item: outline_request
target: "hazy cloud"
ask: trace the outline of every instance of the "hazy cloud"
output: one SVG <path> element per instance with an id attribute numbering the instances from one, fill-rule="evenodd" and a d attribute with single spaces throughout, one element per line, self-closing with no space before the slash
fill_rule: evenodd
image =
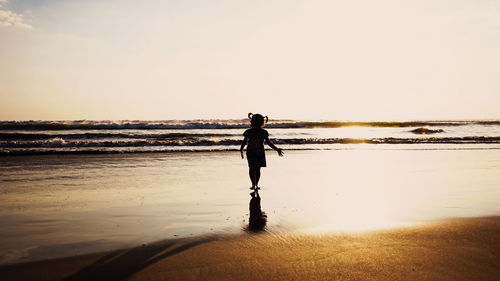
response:
<path id="1" fill-rule="evenodd" d="M 30 25 L 26 22 L 23 14 L 16 13 L 11 11 L 4 7 L 7 2 L 7 0 L 0 0 L 0 27 L 16 27 L 27 28 L 31 28 L 31 25 Z"/>

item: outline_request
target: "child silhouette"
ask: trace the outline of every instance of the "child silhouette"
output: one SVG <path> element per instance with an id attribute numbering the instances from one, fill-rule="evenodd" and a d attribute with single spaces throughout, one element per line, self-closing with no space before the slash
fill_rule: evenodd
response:
<path id="1" fill-rule="evenodd" d="M 266 167 L 266 162 L 264 146 L 264 141 L 272 148 L 277 151 L 279 156 L 283 156 L 283 151 L 275 146 L 269 139 L 269 135 L 267 131 L 262 128 L 268 120 L 267 116 L 265 117 L 260 114 L 255 114 L 249 113 L 248 116 L 250 120 L 250 127 L 252 128 L 246 130 L 243 135 L 244 137 L 240 149 L 242 159 L 244 158 L 243 153 L 243 149 L 248 142 L 248 144 L 246 153 L 249 167 L 249 175 L 253 186 L 249 189 L 259 190 L 258 184 L 260 177 L 260 167 Z"/>

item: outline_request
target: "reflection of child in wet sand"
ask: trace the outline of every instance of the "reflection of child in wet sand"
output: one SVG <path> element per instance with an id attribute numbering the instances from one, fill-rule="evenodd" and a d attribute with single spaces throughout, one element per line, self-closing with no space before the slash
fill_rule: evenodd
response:
<path id="1" fill-rule="evenodd" d="M 261 209 L 261 199 L 259 195 L 258 190 L 256 190 L 250 194 L 252 197 L 249 204 L 250 215 L 248 229 L 251 231 L 257 232 L 263 230 L 264 230 L 265 227 L 267 222 L 267 216 Z"/>
<path id="2" fill-rule="evenodd" d="M 244 138 L 242 142 L 240 150 L 242 159 L 244 158 L 243 154 L 243 150 L 248 141 L 247 152 L 246 152 L 249 168 L 249 174 L 252 184 L 251 189 L 259 189 L 258 184 L 260 177 L 260 167 L 266 167 L 266 162 L 264 146 L 264 141 L 272 148 L 277 151 L 279 156 L 283 156 L 282 150 L 278 148 L 270 141 L 268 132 L 262 128 L 268 120 L 268 116 L 264 117 L 260 114 L 255 114 L 249 113 L 248 116 L 250 120 L 250 126 L 252 127 L 244 132 Z"/>

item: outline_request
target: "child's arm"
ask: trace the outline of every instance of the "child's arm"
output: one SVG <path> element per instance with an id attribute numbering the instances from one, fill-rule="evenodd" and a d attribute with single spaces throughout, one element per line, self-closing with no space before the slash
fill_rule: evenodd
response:
<path id="1" fill-rule="evenodd" d="M 283 151 L 274 145 L 269 139 L 270 138 L 266 138 L 265 140 L 268 145 L 273 149 L 276 150 L 279 156 L 283 156 Z"/>
<path id="2" fill-rule="evenodd" d="M 244 138 L 241 144 L 240 150 L 241 158 L 244 159 L 243 150 L 247 142 L 248 138 L 249 137 L 244 137 Z"/>

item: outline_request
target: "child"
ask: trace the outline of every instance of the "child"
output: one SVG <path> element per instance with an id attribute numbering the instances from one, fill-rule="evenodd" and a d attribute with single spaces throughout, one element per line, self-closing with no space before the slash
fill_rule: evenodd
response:
<path id="1" fill-rule="evenodd" d="M 260 114 L 255 114 L 249 113 L 248 116 L 250 120 L 250 128 L 244 132 L 244 138 L 241 145 L 240 151 L 242 159 L 244 158 L 243 154 L 243 150 L 248 141 L 247 152 L 246 151 L 249 168 L 249 175 L 253 186 L 249 189 L 259 189 L 258 184 L 260 177 L 260 167 L 266 167 L 266 161 L 264 147 L 264 141 L 272 148 L 277 151 L 279 156 L 283 156 L 282 150 L 276 147 L 268 138 L 269 135 L 267 131 L 261 128 L 268 122 L 268 118 L 266 115 L 264 123 L 264 117 Z"/>

